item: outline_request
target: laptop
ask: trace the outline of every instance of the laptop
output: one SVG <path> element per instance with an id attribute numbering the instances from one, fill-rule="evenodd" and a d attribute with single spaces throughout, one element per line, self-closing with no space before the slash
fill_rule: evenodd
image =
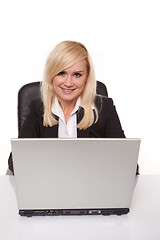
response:
<path id="1" fill-rule="evenodd" d="M 46 216 L 50 215 L 54 216 L 61 215 L 106 215 L 115 214 L 119 215 L 128 213 L 130 208 L 133 190 L 136 178 L 136 170 L 140 144 L 140 139 L 127 139 L 87 138 L 70 139 L 44 138 L 20 139 L 11 139 L 17 198 L 19 213 L 22 216 Z"/>

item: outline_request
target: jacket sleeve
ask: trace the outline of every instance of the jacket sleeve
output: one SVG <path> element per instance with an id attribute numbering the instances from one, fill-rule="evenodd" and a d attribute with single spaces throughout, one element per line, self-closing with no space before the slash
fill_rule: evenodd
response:
<path id="1" fill-rule="evenodd" d="M 110 138 L 125 138 L 125 135 L 123 130 L 121 124 L 119 117 L 117 113 L 116 108 L 113 103 L 113 100 L 110 98 L 104 98 L 102 103 L 101 118 L 104 120 L 102 120 L 105 127 L 105 137 Z"/>

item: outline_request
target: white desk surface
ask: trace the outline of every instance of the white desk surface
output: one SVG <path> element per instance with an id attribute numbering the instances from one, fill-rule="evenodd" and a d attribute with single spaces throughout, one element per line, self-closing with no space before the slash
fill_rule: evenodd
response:
<path id="1" fill-rule="evenodd" d="M 148 176 L 150 175 L 143 175 L 138 177 L 138 180 L 134 192 L 130 211 L 127 215 L 117 216 L 112 215 L 110 216 L 51 216 L 33 217 L 29 218 L 25 217 L 21 217 L 18 213 L 15 191 L 14 180 L 14 176 L 0 176 L 0 189 L 1 193 L 0 200 L 0 240 L 26 240 L 57 239 L 55 240 L 64 239 L 77 240 L 81 239 L 104 240 L 102 239 L 127 240 L 160 240 L 160 175 Z"/>

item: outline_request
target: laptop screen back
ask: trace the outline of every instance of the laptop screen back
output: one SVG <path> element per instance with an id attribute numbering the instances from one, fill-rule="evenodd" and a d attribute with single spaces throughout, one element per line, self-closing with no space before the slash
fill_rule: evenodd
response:
<path id="1" fill-rule="evenodd" d="M 129 208 L 130 206 L 135 179 L 138 156 L 140 143 L 140 139 L 11 139 L 12 146 L 14 167 L 16 184 L 18 205 L 19 209 L 84 209 L 107 208 Z"/>

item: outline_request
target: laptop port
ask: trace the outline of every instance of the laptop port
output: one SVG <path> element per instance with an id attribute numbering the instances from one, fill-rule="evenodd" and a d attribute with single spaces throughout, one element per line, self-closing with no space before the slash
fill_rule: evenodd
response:
<path id="1" fill-rule="evenodd" d="M 47 212 L 46 210 L 46 215 L 50 216 L 49 215 L 51 216 L 56 215 L 58 215 L 58 211 L 54 210 L 48 210 Z"/>
<path id="2" fill-rule="evenodd" d="M 62 215 L 87 215 L 87 210 L 63 210 L 62 213 Z"/>
<path id="3" fill-rule="evenodd" d="M 101 210 L 89 210 L 89 214 L 90 214 L 94 215 L 101 214 Z"/>

